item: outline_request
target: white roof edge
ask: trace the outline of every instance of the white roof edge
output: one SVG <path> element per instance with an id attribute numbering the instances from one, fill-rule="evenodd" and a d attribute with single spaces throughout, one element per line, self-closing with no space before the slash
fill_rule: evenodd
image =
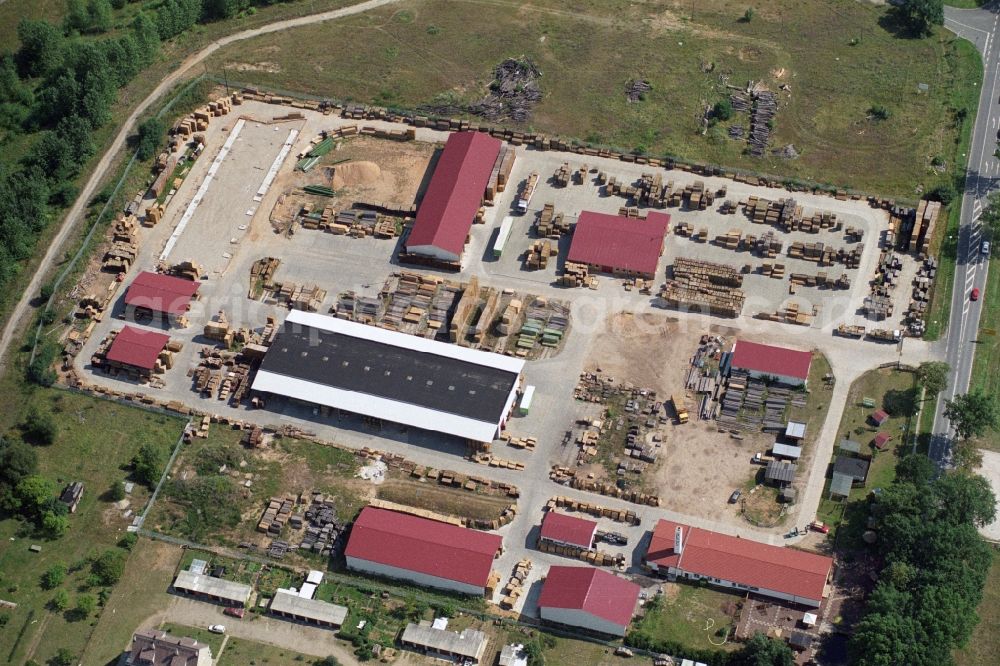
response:
<path id="1" fill-rule="evenodd" d="M 252 385 L 253 390 L 267 392 L 344 410 L 363 415 L 483 442 L 492 442 L 499 427 L 499 422 L 506 414 L 498 414 L 496 423 L 479 421 L 474 419 L 371 395 L 336 388 L 259 369 Z"/>
<path id="2" fill-rule="evenodd" d="M 424 353 L 445 357 L 513 373 L 520 374 L 525 364 L 524 360 L 428 339 L 369 325 L 320 314 L 296 310 L 291 310 L 285 321 L 304 325 L 335 333 L 371 340 L 380 343 Z"/>

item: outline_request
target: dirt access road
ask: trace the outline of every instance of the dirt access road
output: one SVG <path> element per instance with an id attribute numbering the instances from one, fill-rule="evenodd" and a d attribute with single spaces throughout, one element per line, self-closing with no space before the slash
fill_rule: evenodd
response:
<path id="1" fill-rule="evenodd" d="M 223 46 L 265 34 L 319 22 L 323 22 L 368 11 L 392 3 L 397 0 L 370 0 L 331 11 L 284 20 L 224 37 L 188 57 L 143 100 L 138 104 L 122 126 L 111 145 L 100 159 L 67 215 L 63 219 L 31 281 L 5 323 L 0 340 L 0 371 L 3 367 L 6 353 L 15 333 L 28 314 L 30 302 L 40 290 L 44 280 L 61 254 L 63 245 L 83 216 L 87 203 L 94 194 L 116 155 L 123 147 L 138 118 L 176 84 L 183 80 L 193 68 Z"/>

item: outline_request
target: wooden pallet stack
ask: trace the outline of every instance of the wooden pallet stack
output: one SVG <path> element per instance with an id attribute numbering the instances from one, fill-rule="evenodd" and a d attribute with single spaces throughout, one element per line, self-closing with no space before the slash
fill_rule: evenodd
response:
<path id="1" fill-rule="evenodd" d="M 291 516 L 295 503 L 295 497 L 291 496 L 283 497 L 271 497 L 267 506 L 257 526 L 257 531 L 274 535 L 279 535 Z"/>
<path id="2" fill-rule="evenodd" d="M 555 255 L 555 251 L 552 244 L 549 240 L 539 240 L 532 243 L 528 249 L 525 260 L 525 265 L 528 270 L 538 270 L 545 269 L 548 263 L 549 257 Z"/>
<path id="3" fill-rule="evenodd" d="M 553 184 L 557 186 L 564 187 L 568 186 L 570 179 L 570 167 L 568 162 L 564 162 L 561 166 L 556 169 L 553 175 Z"/>
<path id="4" fill-rule="evenodd" d="M 562 236 L 568 233 L 570 229 L 570 224 L 562 212 L 555 213 L 553 204 L 548 203 L 544 205 L 537 219 L 536 226 L 536 233 L 539 237 L 557 240 Z"/>

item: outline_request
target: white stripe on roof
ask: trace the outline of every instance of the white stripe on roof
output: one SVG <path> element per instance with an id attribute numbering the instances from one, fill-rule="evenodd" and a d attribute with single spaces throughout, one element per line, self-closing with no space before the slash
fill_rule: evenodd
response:
<path id="1" fill-rule="evenodd" d="M 383 344 L 458 360 L 478 365 L 497 369 L 517 374 L 521 373 L 525 364 L 524 360 L 428 339 L 320 314 L 294 310 L 287 316 L 286 321 L 345 335 L 369 340 Z"/>
<path id="2" fill-rule="evenodd" d="M 345 390 L 261 370 L 257 374 L 252 386 L 254 390 L 268 392 L 322 405 L 345 410 L 350 412 L 482 442 L 492 442 L 500 423 L 484 422 L 415 405 L 352 391 Z M 383 331 L 373 327 L 358 325 L 374 331 Z M 516 390 L 516 384 L 511 390 L 512 395 Z M 400 334 L 408 338 L 414 337 Z"/>

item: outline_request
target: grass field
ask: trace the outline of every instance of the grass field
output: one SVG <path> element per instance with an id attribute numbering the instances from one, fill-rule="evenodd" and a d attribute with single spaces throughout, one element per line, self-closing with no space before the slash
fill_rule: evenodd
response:
<path id="1" fill-rule="evenodd" d="M 223 651 L 215 666 L 300 666 L 313 663 L 317 659 L 282 648 L 260 643 L 230 637 L 226 643 Z"/>
<path id="2" fill-rule="evenodd" d="M 980 390 L 989 395 L 1000 396 L 1000 377 L 995 370 L 1000 362 L 1000 260 L 993 258 L 990 262 L 987 285 L 978 304 L 972 304 L 981 308 L 980 329 L 977 336 L 978 342 L 975 346 L 975 355 L 970 386 L 972 390 Z M 989 432 L 977 441 L 977 445 L 992 450 L 1000 450 L 1000 429 Z"/>
<path id="3" fill-rule="evenodd" d="M 735 610 L 734 604 L 739 601 L 740 597 L 695 584 L 678 583 L 665 585 L 665 596 L 649 608 L 643 618 L 633 624 L 632 632 L 638 635 L 645 635 L 655 640 L 676 642 L 693 649 L 718 650 L 735 649 L 736 645 L 730 641 L 722 646 L 723 636 L 732 631 L 732 614 Z"/>
<path id="4" fill-rule="evenodd" d="M 888 369 L 875 369 L 863 375 L 852 385 L 837 436 L 837 442 L 845 438 L 857 441 L 862 445 L 862 452 L 873 456 L 866 486 L 854 488 L 846 501 L 829 499 L 827 486 L 817 513 L 818 519 L 832 526 L 831 534 L 835 536 L 837 527 L 851 512 L 852 506 L 860 506 L 872 488 L 888 486 L 895 479 L 895 467 L 898 460 L 897 447 L 902 450 L 909 451 L 909 444 L 902 445 L 911 421 L 910 415 L 916 413 L 914 400 L 918 399 L 915 377 L 913 373 Z M 888 432 L 894 437 L 885 450 L 877 453 L 870 443 L 878 432 Z M 879 428 L 868 421 L 869 415 L 877 408 L 884 409 L 890 416 L 889 420 Z M 854 528 L 862 529 L 864 525 L 849 525 L 849 533 L 846 538 L 860 537 Z M 865 397 L 875 401 L 876 408 L 863 407 L 862 402 Z M 928 401 L 924 408 L 933 410 L 933 403 Z M 837 448 L 834 455 L 840 455 Z"/>
<path id="5" fill-rule="evenodd" d="M 503 509 L 510 505 L 509 498 L 475 494 L 431 484 L 396 478 L 388 480 L 377 488 L 377 498 L 456 516 L 485 520 L 490 520 L 498 518 Z"/>
<path id="6" fill-rule="evenodd" d="M 240 443 L 243 432 L 213 425 L 207 439 L 197 439 L 183 449 L 171 472 L 171 477 L 146 524 L 150 529 L 213 545 L 234 546 L 243 541 L 255 539 L 257 522 L 269 498 L 277 495 L 319 492 L 333 499 L 342 520 L 351 520 L 363 503 L 362 491 L 367 483 L 353 478 L 358 466 L 352 453 L 306 441 L 281 438 L 258 450 L 247 449 Z M 248 488 L 243 485 L 248 480 L 252 483 Z"/>
<path id="7" fill-rule="evenodd" d="M 61 486 L 70 481 L 82 481 L 85 486 L 83 498 L 65 536 L 54 541 L 32 538 L 16 520 L 0 520 L 0 540 L 6 545 L 0 552 L 3 598 L 19 603 L 6 626 L 0 628 L 0 658 L 19 664 L 31 656 L 42 664 L 63 646 L 80 654 L 94 628 L 95 616 L 85 620 L 75 620 L 71 614 L 51 612 L 45 608 L 56 592 L 41 590 L 40 575 L 51 566 L 61 563 L 71 570 L 60 588 L 69 592 L 72 608 L 81 592 L 80 587 L 90 573 L 88 558 L 115 546 L 129 523 L 103 496 L 114 481 L 128 478 L 127 464 L 145 441 L 156 444 L 166 452 L 177 440 L 184 424 L 181 420 L 66 391 L 27 389 L 21 393 L 7 394 L 8 403 L 19 405 L 2 416 L 7 436 L 18 436 L 15 426 L 31 407 L 51 413 L 58 426 L 58 434 L 53 445 L 36 447 L 39 460 L 39 472 Z M 135 509 L 142 508 L 148 493 L 137 484 L 130 499 Z M 43 547 L 40 553 L 29 553 L 28 546 L 35 543 Z M 89 591 L 96 596 L 98 589 Z"/>
<path id="8" fill-rule="evenodd" d="M 575 2 L 571 10 L 556 0 L 528 3 L 500 0 L 493 2 L 412 0 L 334 23 L 305 27 L 259 38 L 221 49 L 208 64 L 213 73 L 235 80 L 337 98 L 413 108 L 432 103 L 467 102 L 483 96 L 494 65 L 509 56 L 528 55 L 541 67 L 544 98 L 527 124 L 528 128 L 630 150 L 634 149 L 913 198 L 919 186 L 929 187 L 954 176 L 959 124 L 953 110 L 976 102 L 976 87 L 982 74 L 974 51 L 942 30 L 926 40 L 903 39 L 883 9 L 850 0 L 823 3 L 771 0 L 755 3 L 753 21 L 739 22 L 745 7 L 725 0 L 679 3 Z M 741 87 L 753 79 L 782 90 L 774 146 L 793 143 L 802 157 L 789 161 L 772 158 L 756 160 L 743 155 L 743 143 L 726 139 L 723 127 L 701 134 L 701 111 L 726 95 L 725 81 Z M 645 77 L 654 87 L 644 101 L 629 105 L 622 90 L 632 77 Z M 886 105 L 892 117 L 882 122 L 867 119 L 873 104 Z M 943 174 L 930 167 L 935 156 L 947 164 Z M 917 94 L 917 83 L 928 83 L 929 94 Z"/>
<path id="9" fill-rule="evenodd" d="M 984 596 L 977 610 L 980 619 L 966 648 L 953 654 L 957 666 L 991 666 L 996 663 L 998 653 L 1000 653 L 1000 551 L 994 549 L 992 564 L 984 588 Z"/>
<path id="10" fill-rule="evenodd" d="M 102 666 L 114 664 L 124 648 L 129 644 L 132 634 L 143 621 L 160 611 L 171 599 L 168 589 L 172 582 L 175 568 L 182 552 L 179 547 L 143 538 L 137 542 L 121 580 L 112 594 L 83 654 L 82 663 Z"/>

